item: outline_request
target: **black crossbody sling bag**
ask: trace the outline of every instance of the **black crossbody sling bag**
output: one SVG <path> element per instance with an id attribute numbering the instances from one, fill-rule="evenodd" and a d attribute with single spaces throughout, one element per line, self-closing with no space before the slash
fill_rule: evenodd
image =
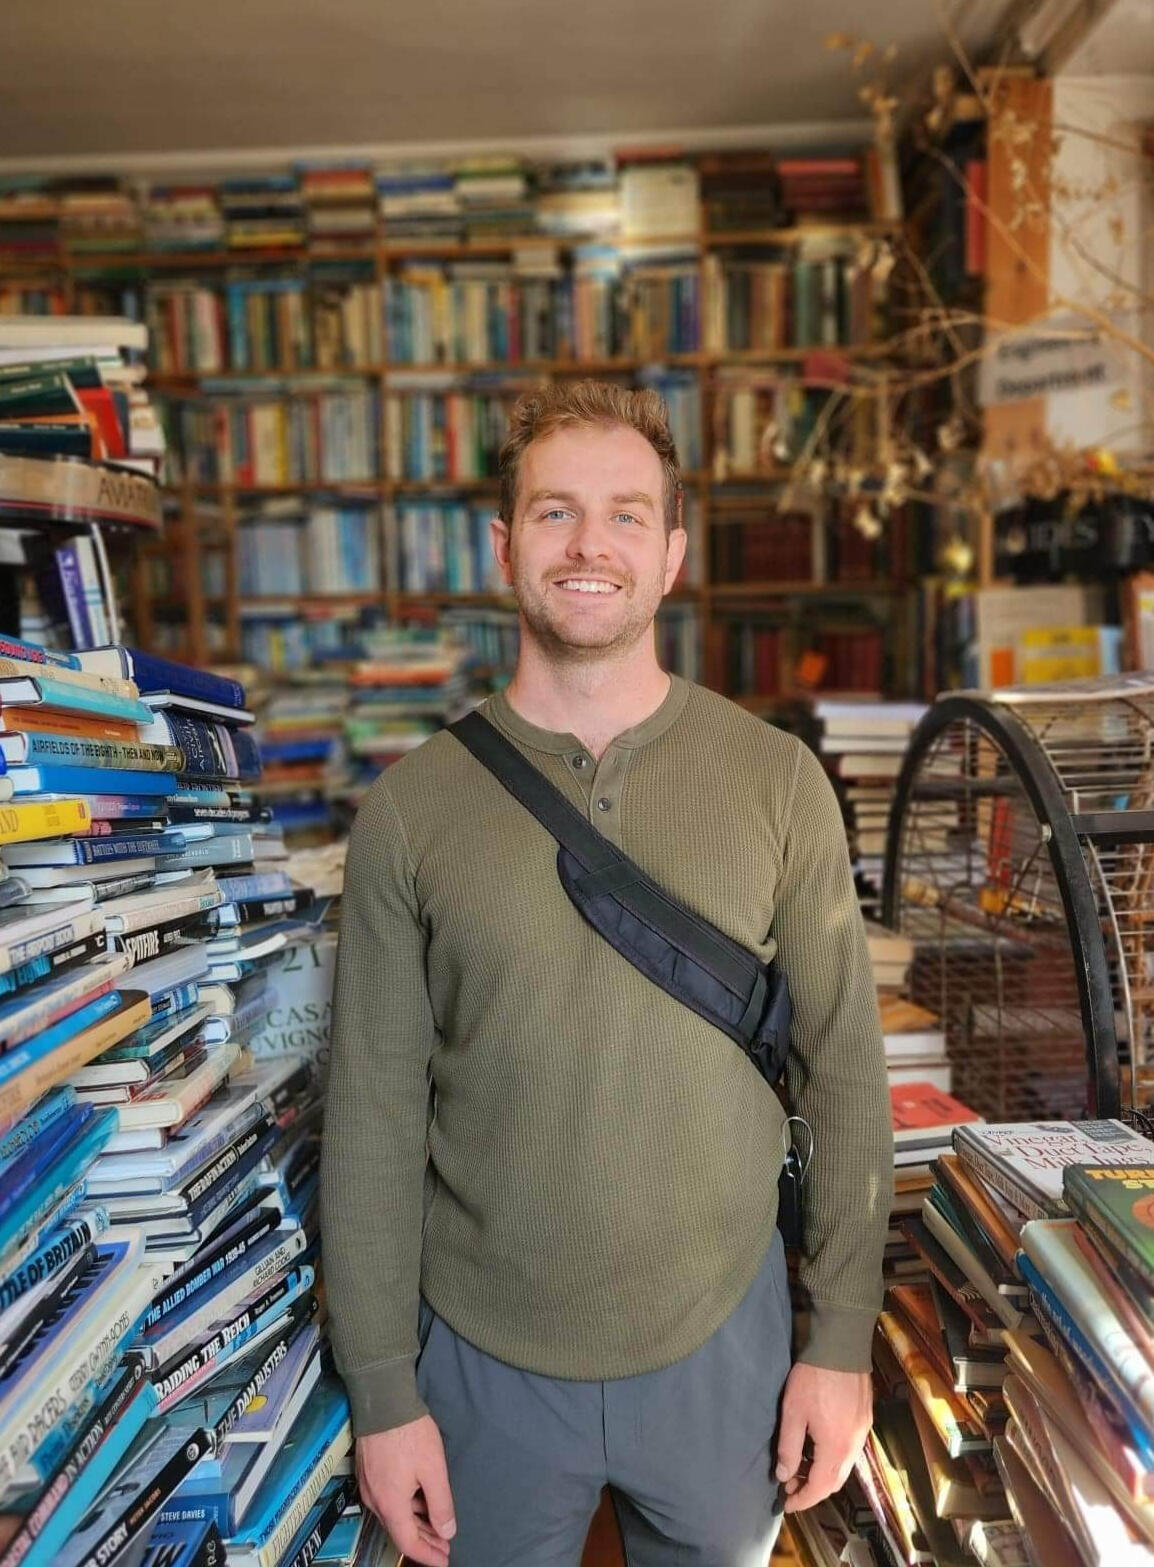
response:
<path id="1" fill-rule="evenodd" d="M 592 827 L 572 804 L 479 712 L 471 712 L 448 729 L 558 841 L 557 868 L 564 891 L 588 923 L 647 978 L 733 1039 L 772 1086 L 782 1077 L 788 1052 L 792 1011 L 786 980 L 776 963 L 766 964 L 712 924 L 671 897 L 615 845 Z M 787 1245 L 800 1245 L 800 1194 L 804 1171 L 795 1148 L 788 1149 L 779 1185 L 778 1223 Z"/>

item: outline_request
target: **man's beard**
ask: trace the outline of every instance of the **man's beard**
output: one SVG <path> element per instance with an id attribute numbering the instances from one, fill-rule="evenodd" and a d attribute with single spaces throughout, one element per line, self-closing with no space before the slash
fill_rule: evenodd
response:
<path id="1" fill-rule="evenodd" d="M 652 580 L 641 582 L 631 574 L 614 568 L 610 580 L 620 583 L 615 614 L 584 625 L 569 619 L 551 591 L 557 581 L 583 576 L 579 569 L 552 573 L 544 582 L 524 569 L 515 548 L 510 551 L 513 590 L 522 616 L 538 642 L 554 655 L 570 661 L 589 661 L 626 652 L 638 643 L 651 626 L 663 595 L 664 561 Z M 589 577 L 600 577 L 600 572 L 588 572 Z"/>

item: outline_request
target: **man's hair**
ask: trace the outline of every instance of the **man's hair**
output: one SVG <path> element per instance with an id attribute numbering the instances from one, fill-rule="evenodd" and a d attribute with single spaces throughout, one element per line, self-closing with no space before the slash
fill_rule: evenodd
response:
<path id="1" fill-rule="evenodd" d="M 664 401 L 652 388 L 635 390 L 593 380 L 561 381 L 521 395 L 511 413 L 508 433 L 499 454 L 500 516 L 511 528 L 515 511 L 522 459 L 529 445 L 568 427 L 628 427 L 648 441 L 661 461 L 664 481 L 663 507 L 666 533 L 681 525 L 681 468 Z"/>

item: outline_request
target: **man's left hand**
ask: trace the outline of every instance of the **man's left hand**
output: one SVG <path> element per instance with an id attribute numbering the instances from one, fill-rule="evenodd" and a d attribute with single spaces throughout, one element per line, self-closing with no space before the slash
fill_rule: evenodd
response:
<path id="1" fill-rule="evenodd" d="M 808 1509 L 841 1488 L 863 1446 L 872 1421 L 872 1390 L 869 1372 L 846 1372 L 797 1363 L 790 1372 L 784 1388 L 777 1445 L 776 1476 L 783 1488 L 785 1513 Z M 811 1449 L 808 1473 L 803 1471 L 803 1455 L 808 1435 Z"/>

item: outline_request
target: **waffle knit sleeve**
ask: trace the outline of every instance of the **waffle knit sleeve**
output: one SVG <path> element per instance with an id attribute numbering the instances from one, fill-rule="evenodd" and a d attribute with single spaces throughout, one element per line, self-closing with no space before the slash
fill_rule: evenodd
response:
<path id="1" fill-rule="evenodd" d="M 358 1436 L 404 1424 L 426 1413 L 415 1384 L 430 1055 L 438 1037 L 426 984 L 425 940 L 402 823 L 384 786 L 379 782 L 361 805 L 349 842 L 334 993 L 330 1067 L 322 1148 L 321 1209 L 324 1267 L 336 1363 L 350 1397 L 354 1433 Z"/>
<path id="2" fill-rule="evenodd" d="M 798 1276 L 811 1302 L 810 1329 L 799 1355 L 801 1362 L 841 1370 L 868 1370 L 872 1332 L 882 1298 L 881 1266 L 893 1188 L 893 1142 L 881 1025 L 863 921 L 853 884 L 840 810 L 832 787 L 814 753 L 800 746 L 774 922 L 778 957 L 790 987 L 794 1022 L 786 1078 L 791 1111 L 807 1120 L 813 1132 L 813 1156 L 804 1190 L 804 1238 Z"/>

